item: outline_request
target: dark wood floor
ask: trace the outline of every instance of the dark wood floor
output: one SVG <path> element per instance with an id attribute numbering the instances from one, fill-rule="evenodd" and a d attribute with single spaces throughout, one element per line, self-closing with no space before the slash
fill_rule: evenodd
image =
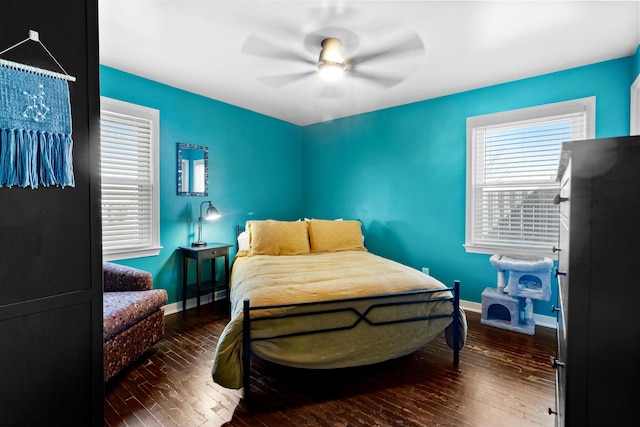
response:
<path id="1" fill-rule="evenodd" d="M 440 336 L 422 349 L 406 357 L 367 367 L 327 371 L 310 371 L 283 367 L 259 360 L 252 363 L 253 399 L 250 406 L 242 399 L 241 391 L 225 389 L 212 382 L 210 372 L 217 340 L 227 321 L 223 303 L 204 306 L 200 318 L 194 311 L 166 316 L 166 337 L 137 362 L 119 374 L 105 386 L 105 426 L 455 426 L 488 426 L 492 427 L 553 426 L 555 421 L 546 411 L 554 405 L 554 375 L 549 358 L 555 354 L 555 331 L 537 326 L 535 336 L 529 336 L 481 325 L 478 313 L 467 313 L 470 333 L 458 367 L 452 365 L 452 354 Z"/>

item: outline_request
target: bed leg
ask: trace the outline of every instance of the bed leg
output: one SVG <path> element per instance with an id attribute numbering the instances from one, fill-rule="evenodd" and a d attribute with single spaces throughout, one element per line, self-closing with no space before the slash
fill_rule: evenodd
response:
<path id="1" fill-rule="evenodd" d="M 460 341 L 460 281 L 456 280 L 454 282 L 454 304 L 453 320 L 454 324 L 453 333 L 453 339 L 454 343 L 453 348 L 454 357 L 453 362 L 455 365 L 459 365 Z"/>
<path id="2" fill-rule="evenodd" d="M 243 348 L 242 361 L 243 385 L 244 399 L 248 400 L 250 396 L 250 379 L 251 361 L 250 344 L 251 340 L 250 331 L 250 299 L 244 299 L 243 304 Z"/>

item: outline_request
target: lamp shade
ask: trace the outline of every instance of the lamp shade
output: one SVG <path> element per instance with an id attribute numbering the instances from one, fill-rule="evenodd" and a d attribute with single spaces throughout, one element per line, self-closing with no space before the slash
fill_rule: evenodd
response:
<path id="1" fill-rule="evenodd" d="M 209 202 L 209 206 L 208 207 L 205 215 L 205 219 L 209 221 L 218 219 L 221 216 L 217 209 Z"/>

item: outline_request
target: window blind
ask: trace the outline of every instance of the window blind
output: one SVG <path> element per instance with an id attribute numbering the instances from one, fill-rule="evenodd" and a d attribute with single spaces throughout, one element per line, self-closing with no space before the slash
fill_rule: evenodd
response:
<path id="1" fill-rule="evenodd" d="M 103 253 L 118 252 L 148 247 L 153 244 L 153 207 L 152 130 L 153 124 L 151 120 L 105 110 L 101 110 L 101 153 Z"/>
<path id="2" fill-rule="evenodd" d="M 548 250 L 557 244 L 559 229 L 559 211 L 553 200 L 558 190 L 558 184 L 555 180 L 563 141 L 586 139 L 586 111 L 473 128 L 473 142 L 474 152 L 472 245 L 496 246 L 530 250 Z"/>

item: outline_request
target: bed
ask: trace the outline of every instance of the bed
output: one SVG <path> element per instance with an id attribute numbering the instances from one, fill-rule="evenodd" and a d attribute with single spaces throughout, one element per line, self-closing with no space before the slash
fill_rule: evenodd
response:
<path id="1" fill-rule="evenodd" d="M 311 220 L 299 221 L 248 221 L 244 232 L 238 226 L 238 251 L 233 263 L 230 285 L 230 320 L 219 339 L 212 371 L 213 380 L 224 387 L 236 389 L 243 388 L 245 398 L 249 397 L 251 355 L 286 366 L 313 369 L 333 369 L 373 364 L 409 354 L 420 348 L 444 331 L 447 343 L 453 351 L 453 363 L 458 364 L 460 351 L 466 339 L 466 318 L 459 306 L 459 282 L 450 287 L 417 270 L 371 253 L 365 248 L 360 221 Z"/>

